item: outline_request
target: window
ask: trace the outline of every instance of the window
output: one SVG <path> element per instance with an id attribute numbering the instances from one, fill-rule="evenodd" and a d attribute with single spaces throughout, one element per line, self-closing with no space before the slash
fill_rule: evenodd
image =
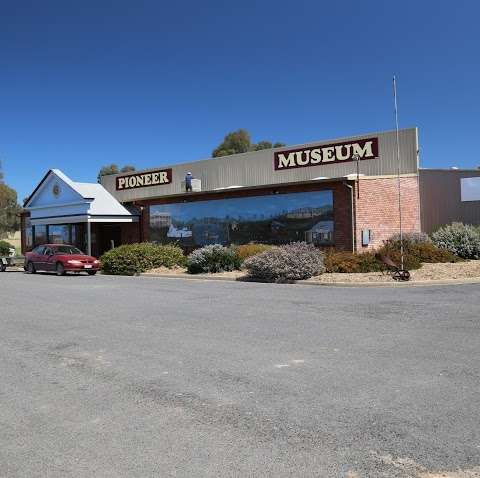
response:
<path id="1" fill-rule="evenodd" d="M 71 241 L 70 236 L 70 225 L 48 225 L 48 242 L 52 244 L 70 244 Z"/>
<path id="2" fill-rule="evenodd" d="M 75 246 L 79 249 L 81 250 L 85 250 L 86 248 L 86 236 L 85 238 L 86 233 L 85 229 L 84 224 L 72 224 L 71 227 L 71 244 Z"/>
<path id="3" fill-rule="evenodd" d="M 72 255 L 84 255 L 82 251 L 75 247 L 66 245 L 61 245 L 54 248 L 55 253 L 59 254 Z"/>
<path id="4" fill-rule="evenodd" d="M 34 227 L 34 245 L 46 244 L 47 240 L 47 226 L 45 225 L 38 225 Z"/>
<path id="5" fill-rule="evenodd" d="M 159 205 L 150 206 L 150 237 L 155 242 L 176 242 L 185 247 L 196 247 L 214 243 L 227 244 L 242 244 L 252 242 L 279 244 L 295 241 L 305 241 L 318 245 L 333 244 L 333 192 L 329 190 L 319 191 L 268 195 Z"/>
<path id="6" fill-rule="evenodd" d="M 29 217 L 25 217 L 24 220 L 24 238 L 25 242 L 24 245 L 26 250 L 29 251 L 32 249 L 33 245 L 33 227 L 31 226 L 31 222 Z"/>
<path id="7" fill-rule="evenodd" d="M 480 176 L 477 177 L 461 178 L 461 202 L 472 201 L 480 201 Z"/>
<path id="8" fill-rule="evenodd" d="M 33 253 L 39 255 L 43 255 L 45 250 L 45 246 L 39 246 L 32 250 Z"/>

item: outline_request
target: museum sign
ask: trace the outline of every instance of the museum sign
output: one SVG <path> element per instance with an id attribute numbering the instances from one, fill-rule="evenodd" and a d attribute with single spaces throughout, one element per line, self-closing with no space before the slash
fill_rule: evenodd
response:
<path id="1" fill-rule="evenodd" d="M 292 149 L 274 152 L 274 170 L 281 170 L 320 165 L 327 164 L 369 159 L 378 158 L 379 153 L 378 138 L 374 137 L 350 142 L 328 144 Z"/>

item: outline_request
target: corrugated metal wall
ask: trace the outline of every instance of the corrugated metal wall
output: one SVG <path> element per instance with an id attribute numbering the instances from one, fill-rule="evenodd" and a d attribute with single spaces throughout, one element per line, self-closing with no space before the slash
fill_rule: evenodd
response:
<path id="1" fill-rule="evenodd" d="M 422 231 L 430 233 L 440 226 L 446 224 L 453 222 L 461 222 L 480 225 L 480 201 L 461 201 L 461 178 L 476 177 L 480 177 L 480 170 L 438 170 L 420 169 L 419 174 L 421 217 Z"/>
<path id="2" fill-rule="evenodd" d="M 192 171 L 193 177 L 202 180 L 202 191 L 207 191 L 234 186 L 251 187 L 305 181 L 320 177 L 338 178 L 356 172 L 356 162 L 335 163 L 278 171 L 274 170 L 273 155 L 274 149 L 254 152 L 179 164 L 169 166 L 167 158 L 160 158 L 158 167 L 149 170 L 172 168 L 172 184 L 146 187 L 121 191 L 116 191 L 116 175 L 106 176 L 102 179 L 103 186 L 121 202 L 128 202 L 183 193 L 182 182 L 187 171 Z M 371 133 L 353 137 L 339 138 L 300 145 L 289 146 L 288 149 L 319 146 L 327 144 L 352 141 L 363 138 L 378 137 L 379 143 L 379 158 L 360 161 L 360 173 L 370 176 L 397 174 L 395 131 L 389 132 Z M 401 156 L 400 173 L 405 174 L 418 172 L 418 145 L 416 128 L 400 130 L 400 148 Z M 283 150 L 287 148 L 280 148 L 276 150 Z"/>

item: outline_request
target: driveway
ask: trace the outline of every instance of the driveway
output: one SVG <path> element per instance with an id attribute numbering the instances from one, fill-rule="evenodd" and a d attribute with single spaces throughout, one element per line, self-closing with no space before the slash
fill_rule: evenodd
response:
<path id="1" fill-rule="evenodd" d="M 480 476 L 480 285 L 386 288 L 351 288 L 196 281 L 177 279 L 31 275 L 11 273 L 0 275 L 0 477 L 9 477 L 318 477 L 397 477 Z"/>

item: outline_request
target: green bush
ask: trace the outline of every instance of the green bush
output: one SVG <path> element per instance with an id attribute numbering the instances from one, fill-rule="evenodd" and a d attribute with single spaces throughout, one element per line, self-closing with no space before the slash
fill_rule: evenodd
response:
<path id="1" fill-rule="evenodd" d="M 15 249 L 13 245 L 12 245 L 6 241 L 2 240 L 0 240 L 0 256 L 8 256 L 10 253 L 10 249 Z"/>
<path id="2" fill-rule="evenodd" d="M 412 240 L 411 236 L 407 235 L 403 239 L 404 257 L 406 257 L 406 263 L 414 262 L 414 266 L 409 268 L 417 268 L 413 267 L 418 263 L 440 263 L 457 262 L 461 259 L 454 254 L 444 249 L 439 248 L 432 241 L 419 241 L 415 239 Z M 393 261 L 393 256 L 400 257 L 400 241 L 397 235 L 385 241 L 383 247 L 378 251 L 381 254 L 390 256 Z"/>
<path id="3" fill-rule="evenodd" d="M 480 228 L 470 225 L 465 225 L 462 223 L 452 223 L 451 225 L 447 225 L 442 227 L 432 234 L 432 242 L 438 247 L 446 250 L 464 259 L 480 259 Z"/>
<path id="4" fill-rule="evenodd" d="M 256 255 L 267 250 L 271 249 L 273 246 L 265 244 L 260 244 L 252 243 L 250 244 L 246 244 L 242 245 L 232 246 L 240 261 L 242 262 L 249 257 Z"/>
<path id="5" fill-rule="evenodd" d="M 377 260 L 374 252 L 355 253 L 344 251 L 331 251 L 326 254 L 325 263 L 326 272 L 349 273 L 360 273 L 375 272 L 383 270 L 383 264 Z"/>
<path id="6" fill-rule="evenodd" d="M 324 272 L 324 253 L 312 245 L 302 242 L 298 242 L 271 248 L 261 253 L 246 259 L 243 265 L 247 270 L 250 277 L 259 280 L 271 282 L 287 282 L 306 279 Z"/>
<path id="7" fill-rule="evenodd" d="M 151 243 L 139 243 L 123 245 L 106 252 L 100 259 L 103 272 L 107 274 L 122 275 L 133 275 L 144 272 L 148 270 L 160 267 L 166 267 L 170 268 L 184 265 L 186 260 L 184 256 L 181 248 L 175 245 L 159 245 Z"/>
<path id="8" fill-rule="evenodd" d="M 218 244 L 211 245 L 208 245 L 194 251 L 188 256 L 187 263 L 187 271 L 192 274 L 203 273 L 215 273 L 227 271 L 232 271 L 240 268 L 240 260 L 234 248 L 228 248 Z"/>

